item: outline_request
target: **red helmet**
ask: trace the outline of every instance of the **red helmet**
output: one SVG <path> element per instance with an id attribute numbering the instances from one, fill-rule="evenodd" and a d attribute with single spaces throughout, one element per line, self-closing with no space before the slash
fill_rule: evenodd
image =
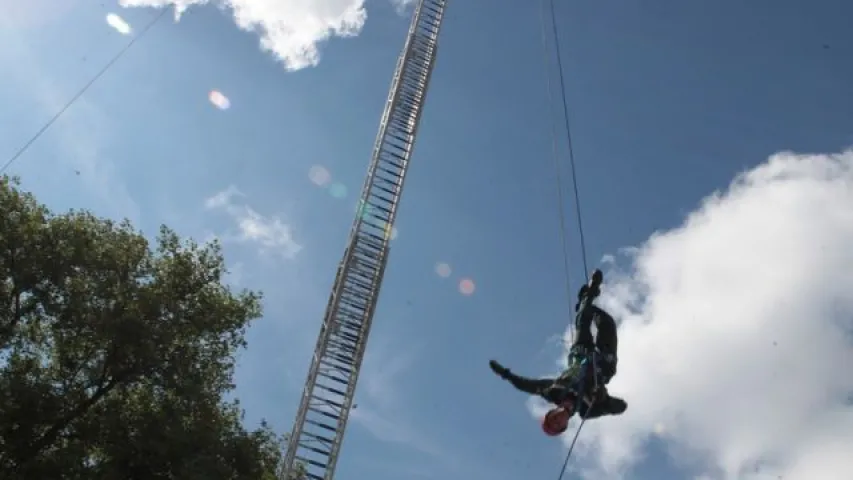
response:
<path id="1" fill-rule="evenodd" d="M 568 423 L 571 416 L 573 407 L 571 403 L 567 402 L 562 405 L 554 408 L 548 411 L 542 420 L 542 428 L 545 434 L 549 436 L 557 436 L 565 432 L 568 427 Z"/>

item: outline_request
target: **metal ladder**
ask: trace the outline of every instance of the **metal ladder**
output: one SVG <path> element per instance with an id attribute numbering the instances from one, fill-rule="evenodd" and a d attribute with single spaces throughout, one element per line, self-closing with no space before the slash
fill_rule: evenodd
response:
<path id="1" fill-rule="evenodd" d="M 333 478 L 378 298 L 389 251 L 389 244 L 425 98 L 436 57 L 437 42 L 447 0 L 421 0 L 416 6 L 404 49 L 398 60 L 360 200 L 358 212 L 350 233 L 349 243 L 339 266 L 284 459 L 279 469 L 279 479 L 293 480 L 300 470 L 311 480 L 329 480 Z"/>

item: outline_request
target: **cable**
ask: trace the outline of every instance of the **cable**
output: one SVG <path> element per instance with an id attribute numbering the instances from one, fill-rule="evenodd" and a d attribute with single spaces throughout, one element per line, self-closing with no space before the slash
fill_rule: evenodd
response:
<path id="1" fill-rule="evenodd" d="M 567 139 L 568 151 L 572 174 L 573 186 L 581 249 L 584 271 L 584 278 L 589 279 L 589 269 L 587 263 L 587 258 L 585 240 L 581 213 L 580 200 L 572 138 L 570 121 L 566 91 L 558 31 L 555 11 L 554 0 L 549 0 L 551 19 L 551 24 L 554 38 L 556 59 L 558 68 L 560 82 L 564 121 Z"/>
<path id="2" fill-rule="evenodd" d="M 584 416 L 581 421 L 571 442 L 566 456 L 559 475 L 557 480 L 562 480 L 565 474 L 567 467 L 568 463 L 570 459 L 574 448 L 580 433 L 584 425 L 586 420 L 586 416 Z"/>
<path id="3" fill-rule="evenodd" d="M 567 306 L 567 310 L 571 313 L 573 301 L 572 297 L 569 258 L 564 206 L 565 202 L 563 194 L 562 178 L 557 147 L 557 127 L 551 120 L 551 134 L 552 156 L 555 173 L 555 183 L 558 200 L 558 211 L 563 260 Z M 546 32 L 545 5 L 544 0 L 540 12 L 541 37 L 544 55 L 544 65 L 550 118 L 554 115 L 552 85 L 550 77 L 550 51 L 547 44 Z M 570 333 L 574 338 L 574 322 L 570 322 Z"/>
<path id="4" fill-rule="evenodd" d="M 587 409 L 581 421 L 571 442 L 559 475 L 557 480 L 562 480 L 566 471 L 568 463 L 571 457 L 576 443 L 582 429 L 587 419 L 587 416 L 598 400 L 597 395 L 589 404 Z M 597 367 L 596 358 L 594 354 L 592 357 L 592 368 L 596 389 L 598 388 Z"/>
<path id="5" fill-rule="evenodd" d="M 554 39 L 556 60 L 559 74 L 564 123 L 572 175 L 573 187 L 584 274 L 584 278 L 589 282 L 589 272 L 580 204 L 580 199 L 574 155 L 569 113 L 556 18 L 554 0 L 543 0 L 540 16 L 542 31 L 542 41 L 545 59 L 546 80 L 550 111 L 553 116 L 553 109 L 551 105 L 553 97 L 550 74 L 549 50 L 547 46 L 545 19 L 545 1 L 549 2 L 552 32 Z M 552 122 L 552 148 L 556 177 L 559 204 L 558 211 L 560 218 L 560 228 L 563 250 L 567 295 L 571 309 L 571 295 L 570 278 L 566 231 L 562 182 L 558 153 L 557 154 L 556 128 Z M 584 415 L 571 442 L 557 480 L 563 480 L 568 464 L 581 431 L 586 421 L 586 415 Z M 588 414 L 595 404 L 597 397 L 589 406 L 586 412 Z M 571 333 L 574 338 L 574 325 L 570 324 Z M 593 367 L 595 376 L 595 362 L 593 358 Z"/>
<path id="6" fill-rule="evenodd" d="M 50 119 L 13 155 L 8 160 L 0 169 L 1 175 L 33 145 L 75 102 L 101 77 L 140 39 L 170 10 L 164 9 L 156 16 L 134 37 L 97 73 Z"/>

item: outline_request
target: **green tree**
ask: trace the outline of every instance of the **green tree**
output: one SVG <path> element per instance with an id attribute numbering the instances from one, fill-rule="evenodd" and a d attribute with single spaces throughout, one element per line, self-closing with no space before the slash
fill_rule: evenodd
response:
<path id="1" fill-rule="evenodd" d="M 17 180 L 0 176 L 0 432 L 0 478 L 55 479 L 274 479 L 283 441 L 265 424 L 252 432 L 243 427 L 240 403 L 223 399 L 233 388 L 234 353 L 245 346 L 244 333 L 251 321 L 261 316 L 260 293 L 246 291 L 236 293 L 221 283 L 225 268 L 219 244 L 201 246 L 162 226 L 154 247 L 127 222 L 115 223 L 82 211 L 54 214 L 29 194 L 21 191 Z"/>

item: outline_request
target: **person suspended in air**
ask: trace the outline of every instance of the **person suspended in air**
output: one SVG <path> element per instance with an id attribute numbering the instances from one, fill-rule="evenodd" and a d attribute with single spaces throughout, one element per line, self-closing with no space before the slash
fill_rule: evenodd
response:
<path id="1" fill-rule="evenodd" d="M 600 294 L 600 286 L 603 280 L 603 272 L 595 269 L 588 284 L 581 287 L 575 307 L 575 334 L 569 354 L 569 366 L 562 374 L 555 378 L 534 379 L 517 375 L 495 360 L 490 360 L 489 365 L 493 372 L 522 392 L 539 396 L 556 406 L 543 417 L 542 429 L 550 436 L 559 435 L 567 429 L 569 420 L 576 412 L 583 419 L 592 419 L 607 415 L 620 415 L 627 409 L 627 403 L 623 399 L 610 395 L 605 386 L 616 375 L 618 340 L 616 322 L 610 314 L 592 303 Z M 597 331 L 594 338 L 590 328 L 594 322 Z"/>

